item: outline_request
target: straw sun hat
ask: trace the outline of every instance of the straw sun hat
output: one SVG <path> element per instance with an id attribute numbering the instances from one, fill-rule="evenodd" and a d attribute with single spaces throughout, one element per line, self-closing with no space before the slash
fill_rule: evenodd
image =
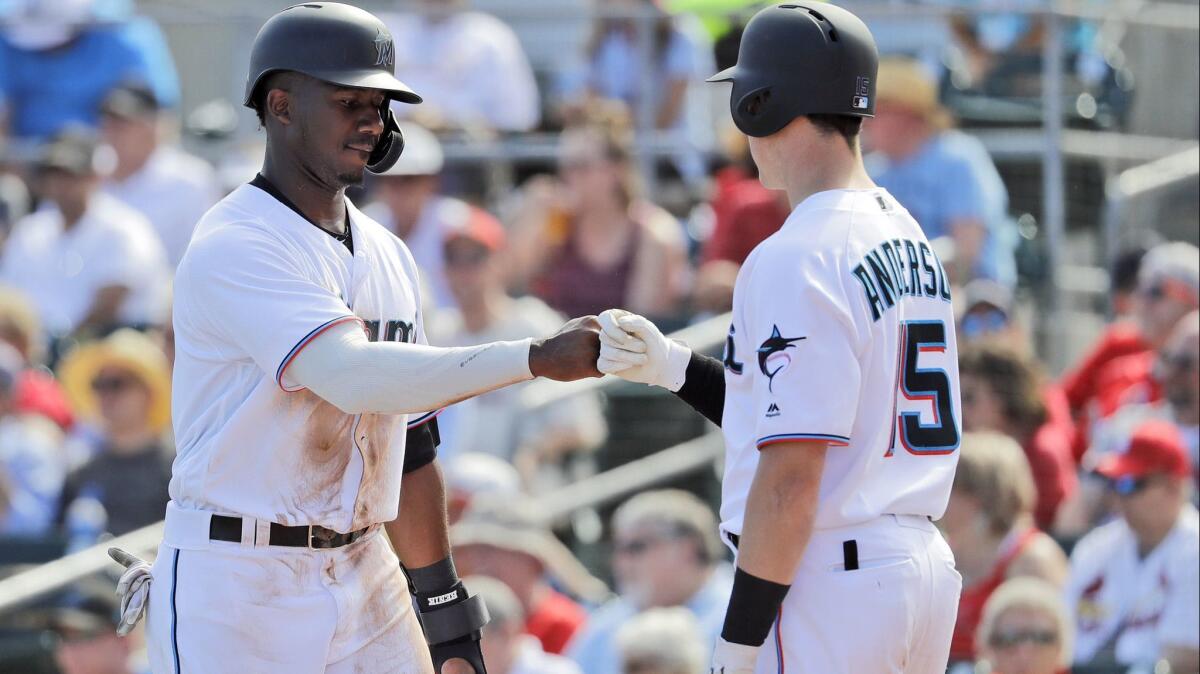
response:
<path id="1" fill-rule="evenodd" d="M 948 128 L 954 123 L 950 113 L 939 103 L 937 81 L 915 60 L 904 58 L 885 58 L 880 61 L 877 77 L 877 86 L 876 99 L 879 104 L 905 108 L 923 118 L 931 125 L 937 128 Z"/>
<path id="2" fill-rule="evenodd" d="M 101 340 L 83 345 L 69 354 L 59 367 L 59 377 L 66 393 L 76 411 L 84 417 L 95 419 L 99 418 L 99 405 L 91 384 L 100 371 L 107 367 L 114 367 L 130 371 L 145 384 L 150 393 L 149 425 L 156 432 L 163 430 L 170 422 L 170 397 L 171 389 L 169 364 L 159 345 L 146 335 L 131 329 L 122 329 Z"/>

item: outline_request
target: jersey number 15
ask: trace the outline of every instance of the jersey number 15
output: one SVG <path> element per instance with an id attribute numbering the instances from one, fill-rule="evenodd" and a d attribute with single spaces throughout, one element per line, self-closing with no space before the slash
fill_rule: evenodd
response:
<path id="1" fill-rule="evenodd" d="M 953 396 L 952 383 L 946 371 L 939 368 L 919 368 L 918 363 L 922 352 L 946 353 L 946 332 L 944 321 L 908 321 L 901 324 L 898 354 L 896 399 L 893 407 L 895 420 L 892 431 L 892 437 L 886 456 L 892 456 L 897 438 L 909 453 L 926 456 L 949 454 L 956 450 L 960 441 L 958 428 L 953 415 Z M 908 401 L 930 401 L 933 409 L 933 424 L 922 423 L 920 411 L 903 411 L 896 415 L 895 410 L 901 394 Z"/>

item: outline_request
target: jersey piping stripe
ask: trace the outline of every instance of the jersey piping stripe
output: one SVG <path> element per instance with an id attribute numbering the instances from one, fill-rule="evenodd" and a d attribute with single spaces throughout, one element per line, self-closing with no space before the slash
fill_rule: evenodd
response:
<path id="1" fill-rule="evenodd" d="M 282 378 L 287 367 L 302 350 L 306 345 L 326 331 L 335 326 L 348 321 L 362 321 L 356 316 L 343 316 L 326 322 L 314 329 L 298 342 L 285 357 L 277 370 L 276 377 L 277 385 L 286 392 L 295 392 L 303 389 L 303 387 L 289 389 L 283 385 Z"/>
<path id="2" fill-rule="evenodd" d="M 174 664 L 174 670 L 176 674 L 180 674 L 181 670 L 178 645 L 177 640 L 177 614 L 176 599 L 178 572 L 179 549 L 175 549 L 173 558 L 172 575 L 171 602 L 171 636 Z"/>
<path id="3" fill-rule="evenodd" d="M 812 434 L 794 433 L 792 434 L 779 434 L 767 436 L 759 439 L 756 444 L 759 449 L 774 444 L 793 441 L 823 441 L 836 446 L 845 446 L 849 444 L 849 437 L 831 434 Z"/>
<path id="4" fill-rule="evenodd" d="M 782 629 L 782 606 L 777 611 L 777 618 L 775 626 L 775 644 L 777 653 L 778 669 L 778 674 L 785 674 L 784 650 L 783 650 L 781 633 Z"/>
<path id="5" fill-rule="evenodd" d="M 415 419 L 408 422 L 407 425 L 407 429 L 411 430 L 427 423 L 444 412 L 446 408 L 442 408 L 435 411 L 428 412 Z"/>

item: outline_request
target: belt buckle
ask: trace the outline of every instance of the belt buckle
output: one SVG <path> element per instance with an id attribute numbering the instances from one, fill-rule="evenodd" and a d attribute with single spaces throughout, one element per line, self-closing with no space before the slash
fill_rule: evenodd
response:
<path id="1" fill-rule="evenodd" d="M 308 549 L 312 550 L 325 549 L 329 549 L 335 547 L 332 543 L 333 539 L 337 536 L 337 533 L 320 525 L 308 525 L 308 533 L 307 537 L 308 545 Z M 321 544 L 321 545 L 314 544 L 314 541 Z"/>

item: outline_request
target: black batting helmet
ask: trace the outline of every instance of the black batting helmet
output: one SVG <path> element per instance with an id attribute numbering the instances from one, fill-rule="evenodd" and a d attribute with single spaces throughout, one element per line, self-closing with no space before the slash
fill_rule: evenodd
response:
<path id="1" fill-rule="evenodd" d="M 757 137 L 773 135 L 800 115 L 825 114 L 873 117 L 875 82 L 878 66 L 878 52 L 873 38 L 864 23 L 852 13 L 836 6 L 817 2 L 781 4 L 765 8 L 751 18 L 742 36 L 736 65 L 709 78 L 709 82 L 733 81 L 730 108 L 735 125 L 745 134 Z"/>
<path id="2" fill-rule="evenodd" d="M 281 71 L 294 71 L 338 86 L 384 90 L 388 94 L 380 111 L 386 129 L 368 158 L 367 169 L 374 173 L 382 173 L 393 165 L 403 151 L 403 138 L 390 106 L 391 99 L 410 104 L 420 103 L 422 98 L 394 76 L 395 54 L 393 38 L 384 23 L 367 11 L 345 4 L 330 2 L 312 2 L 289 7 L 272 16 L 258 32 L 251 50 L 249 74 L 245 88 L 244 105 L 253 108 L 262 83 L 269 74 Z"/>

